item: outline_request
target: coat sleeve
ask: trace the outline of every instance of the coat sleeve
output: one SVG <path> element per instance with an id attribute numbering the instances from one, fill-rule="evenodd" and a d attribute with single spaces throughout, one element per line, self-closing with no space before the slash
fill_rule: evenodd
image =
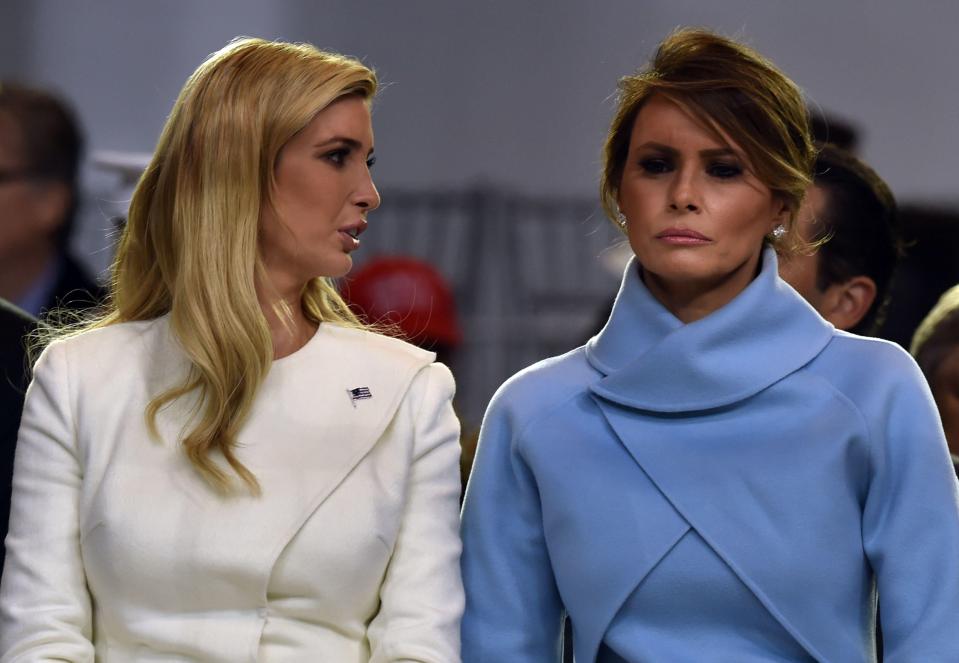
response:
<path id="1" fill-rule="evenodd" d="M 408 493 L 395 546 L 380 593 L 381 608 L 368 629 L 372 663 L 414 662 L 419 663 L 458 663 L 460 659 L 460 627 L 464 598 L 459 566 L 461 544 L 458 534 L 458 509 L 460 492 L 459 447 L 459 424 L 452 407 L 454 384 L 452 375 L 443 364 L 433 364 L 420 371 L 410 388 L 409 397 L 415 409 L 413 451 Z"/>
<path id="2" fill-rule="evenodd" d="M 959 651 L 959 492 L 935 404 L 917 367 L 903 356 L 899 383 L 890 391 L 883 406 L 882 424 L 874 431 L 873 473 L 863 513 L 863 535 L 864 547 L 877 578 L 885 663 L 920 661 L 931 663 L 954 661 Z"/>
<path id="3" fill-rule="evenodd" d="M 516 449 L 514 416 L 509 412 L 509 391 L 507 387 L 494 398 L 483 423 L 476 457 L 466 494 L 462 519 L 463 553 L 462 567 L 467 599 L 462 631 L 464 663 L 540 663 L 560 660 L 562 607 L 546 546 L 539 495 L 533 474 Z"/>
<path id="4" fill-rule="evenodd" d="M 9 531 L 6 541 L 7 550 L 0 594 L 0 660 L 6 663 L 47 660 L 78 662 L 93 661 L 91 601 L 86 584 L 80 549 L 79 502 L 82 474 L 70 401 L 70 388 L 65 345 L 57 342 L 46 349 L 36 364 L 33 381 L 27 392 L 16 450 Z"/>

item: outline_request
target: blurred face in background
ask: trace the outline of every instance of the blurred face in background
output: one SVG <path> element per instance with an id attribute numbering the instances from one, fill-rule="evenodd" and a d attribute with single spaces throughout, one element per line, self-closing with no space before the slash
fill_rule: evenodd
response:
<path id="1" fill-rule="evenodd" d="M 738 145 L 707 127 L 684 107 L 661 95 L 654 95 L 643 105 L 635 120 L 619 190 L 618 205 L 626 218 L 629 243 L 642 266 L 645 282 L 650 291 L 675 314 L 679 302 L 696 299 L 705 304 L 703 315 L 722 306 L 741 292 L 757 273 L 765 236 L 779 223 L 786 223 L 789 211 L 751 171 L 747 157 Z"/>
<path id="2" fill-rule="evenodd" d="M 0 110 L 0 260 L 8 260 L 49 247 L 52 251 L 52 235 L 63 219 L 66 203 L 64 187 L 55 183 L 47 183 L 30 178 L 26 161 L 23 157 L 19 128 L 12 118 Z"/>
<path id="3" fill-rule="evenodd" d="M 348 95 L 335 101 L 321 111 L 280 150 L 275 169 L 274 206 L 265 205 L 261 213 L 260 234 L 260 251 L 273 283 L 281 289 L 300 287 L 312 278 L 320 276 L 338 277 L 347 273 L 352 266 L 351 253 L 360 246 L 358 235 L 366 228 L 366 213 L 378 207 L 380 199 L 371 177 L 373 134 L 368 103 L 358 95 Z"/>

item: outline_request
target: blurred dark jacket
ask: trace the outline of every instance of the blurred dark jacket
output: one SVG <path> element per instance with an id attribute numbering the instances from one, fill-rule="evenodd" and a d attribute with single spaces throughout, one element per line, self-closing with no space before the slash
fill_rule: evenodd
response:
<path id="1" fill-rule="evenodd" d="M 29 368 L 25 346 L 26 335 L 36 328 L 36 319 L 0 298 L 0 540 L 4 539 L 7 532 L 14 454 L 17 435 L 26 387 L 29 382 Z M 0 568 L 2 568 L 4 549 L 0 545 Z"/>
<path id="2" fill-rule="evenodd" d="M 106 298 L 106 290 L 92 279 L 84 268 L 72 257 L 68 254 L 64 254 L 60 259 L 59 271 L 55 283 L 42 307 L 42 311 L 61 308 L 76 311 L 84 311 L 98 306 Z"/>

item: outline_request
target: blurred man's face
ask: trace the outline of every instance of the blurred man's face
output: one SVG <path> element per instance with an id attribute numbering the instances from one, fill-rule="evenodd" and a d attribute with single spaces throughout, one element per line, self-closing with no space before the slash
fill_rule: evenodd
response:
<path id="1" fill-rule="evenodd" d="M 32 252 L 37 244 L 50 241 L 51 231 L 51 215 L 50 200 L 45 200 L 47 185 L 28 177 L 25 161 L 22 157 L 21 141 L 16 123 L 0 111 L 0 261 L 25 252 Z"/>
<path id="2" fill-rule="evenodd" d="M 822 313 L 821 306 L 824 293 L 817 288 L 819 257 L 816 253 L 812 255 L 798 255 L 780 260 L 779 267 L 780 276 L 788 283 L 815 308 Z M 826 193 L 821 187 L 814 185 L 809 188 L 796 219 L 800 233 L 804 240 L 809 241 L 821 235 L 822 221 L 819 220 L 826 205 Z"/>

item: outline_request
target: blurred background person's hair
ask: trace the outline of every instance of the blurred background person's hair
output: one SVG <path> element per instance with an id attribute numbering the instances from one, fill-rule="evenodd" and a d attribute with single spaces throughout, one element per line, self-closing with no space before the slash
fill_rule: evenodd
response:
<path id="1" fill-rule="evenodd" d="M 897 343 L 908 348 L 919 325 L 943 293 L 959 281 L 959 213 L 954 206 L 946 203 L 919 203 L 900 204 L 898 213 L 905 251 L 892 284 L 888 312 L 877 336 Z"/>
<path id="2" fill-rule="evenodd" d="M 860 139 L 860 132 L 854 123 L 840 118 L 817 107 L 810 107 L 810 115 L 811 129 L 815 142 L 820 145 L 829 144 L 854 154 L 858 154 Z"/>
<path id="3" fill-rule="evenodd" d="M 0 294 L 34 316 L 57 306 L 72 309 L 87 308 L 102 296 L 103 292 L 68 251 L 79 201 L 78 171 L 83 149 L 83 138 L 72 111 L 63 101 L 50 92 L 13 82 L 0 81 Z"/>
<path id="4" fill-rule="evenodd" d="M 941 416 L 954 465 L 959 475 L 959 284 L 946 291 L 919 326 L 912 340 L 910 350 L 928 381 Z"/>
<path id="5" fill-rule="evenodd" d="M 881 323 L 888 301 L 889 289 L 902 251 L 896 201 L 888 186 L 872 168 L 849 152 L 835 145 L 822 145 L 815 164 L 813 184 L 808 190 L 798 218 L 800 230 L 808 242 L 823 242 L 815 252 L 791 257 L 780 264 L 782 276 L 828 320 L 838 328 L 864 335 L 874 335 Z"/>

